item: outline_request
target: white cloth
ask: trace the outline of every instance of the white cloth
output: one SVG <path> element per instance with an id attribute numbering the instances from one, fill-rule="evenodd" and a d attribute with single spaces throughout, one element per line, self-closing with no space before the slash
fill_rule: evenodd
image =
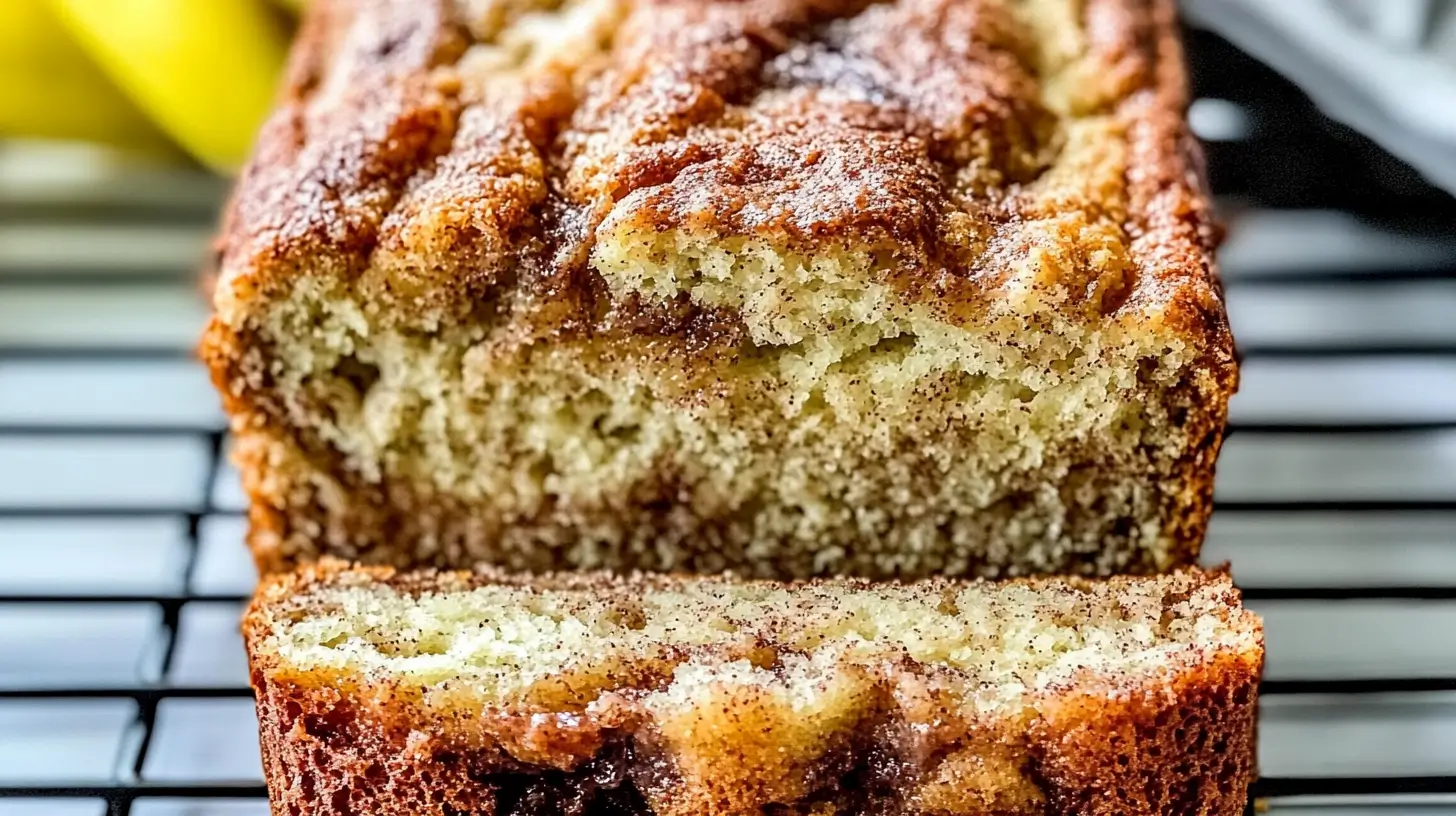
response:
<path id="1" fill-rule="evenodd" d="M 1188 21 L 1219 33 L 1300 86 L 1327 115 L 1365 134 L 1427 177 L 1433 183 L 1456 193 L 1456 3 L 1451 0 L 1183 0 L 1182 7 Z"/>

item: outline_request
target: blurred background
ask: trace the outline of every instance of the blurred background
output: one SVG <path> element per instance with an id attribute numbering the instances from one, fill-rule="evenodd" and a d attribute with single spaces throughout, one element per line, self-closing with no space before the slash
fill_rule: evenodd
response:
<path id="1" fill-rule="evenodd" d="M 198 280 L 218 207 L 271 98 L 298 8 L 283 0 L 0 0 L 0 814 L 265 814 L 238 614 L 254 579 L 242 542 L 243 498 L 226 460 L 226 424 L 191 348 L 208 311 Z M 1246 364 L 1219 473 L 1208 562 L 1233 561 L 1236 578 L 1268 625 L 1269 662 L 1261 727 L 1261 796 L 1274 814 L 1456 814 L 1456 199 L 1456 4 L 1431 0 L 1187 0 L 1183 4 L 1193 87 L 1192 126 L 1206 144 L 1209 177 L 1230 234 L 1220 258 L 1231 316 Z"/>

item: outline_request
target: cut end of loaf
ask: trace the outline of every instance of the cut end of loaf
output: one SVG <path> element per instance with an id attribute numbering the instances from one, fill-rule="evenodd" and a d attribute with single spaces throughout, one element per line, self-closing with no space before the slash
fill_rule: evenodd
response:
<path id="1" fill-rule="evenodd" d="M 411 773 L 425 768 L 444 778 L 457 760 L 478 795 L 515 807 L 505 788 L 534 785 L 550 803 L 584 796 L 582 813 L 607 813 L 629 799 L 641 814 L 756 813 L 772 803 L 790 813 L 1156 813 L 1233 813 L 1251 774 L 1254 697 L 1262 659 L 1262 631 L 1224 575 L 1189 571 L 1156 578 L 1087 582 L 1053 580 L 997 584 L 936 581 L 899 585 L 833 580 L 801 584 L 757 583 L 705 578 L 616 578 L 598 574 L 525 578 L 494 573 L 397 573 L 327 564 L 260 589 L 245 625 L 267 741 L 274 740 L 270 784 L 308 743 L 292 743 L 321 727 L 339 768 L 370 750 L 388 767 L 406 749 Z M 1109 785 L 1096 809 L 1049 809 L 1088 786 Z M 351 792 L 349 780 L 315 780 L 359 797 L 405 795 L 405 791 Z M 327 723 L 308 712 L 328 699 Z M 608 768 L 609 784 L 583 783 Z"/>
<path id="2" fill-rule="evenodd" d="M 600 243 L 597 267 L 612 294 L 604 317 L 586 333 L 522 343 L 516 319 L 417 331 L 344 289 L 305 280 L 265 313 L 253 343 L 268 349 L 266 376 L 229 360 L 236 381 L 269 381 L 270 399 L 258 403 L 244 386 L 242 400 L 263 421 L 242 429 L 259 541 L 279 567 L 325 553 L 399 565 L 453 565 L 483 561 L 532 570 L 575 568 L 734 571 L 762 577 L 979 575 L 1150 572 L 1188 561 L 1202 534 L 1225 399 L 1191 343 L 1128 322 L 1069 315 L 1047 305 L 1058 287 L 1001 293 L 970 323 L 956 323 L 929 305 L 910 303 L 877 278 L 890 274 L 865 253 L 803 255 L 756 242 L 733 247 L 686 243 L 674 258 L 612 253 L 626 245 Z M 682 307 L 689 315 L 673 329 L 633 321 Z M 698 338 L 693 321 L 710 312 L 716 321 Z"/>

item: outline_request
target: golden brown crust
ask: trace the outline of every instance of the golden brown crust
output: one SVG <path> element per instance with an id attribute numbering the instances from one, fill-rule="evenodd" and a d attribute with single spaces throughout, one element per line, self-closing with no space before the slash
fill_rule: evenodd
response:
<path id="1" fill-rule="evenodd" d="M 1022 713 L 972 715 L 935 683 L 931 668 L 911 663 L 887 669 L 886 680 L 854 703 L 860 719 L 808 769 L 780 781 L 772 745 L 761 745 L 750 711 L 715 714 L 711 773 L 680 765 L 692 758 L 666 750 L 651 716 L 628 704 L 554 713 L 509 707 L 456 715 L 417 705 L 418 690 L 330 672 L 298 672 L 259 646 L 280 620 L 307 614 L 307 592 L 345 577 L 353 585 L 382 582 L 403 593 L 456 591 L 497 582 L 636 597 L 644 587 L 671 587 L 679 578 L 582 575 L 522 578 L 498 572 L 399 574 L 388 568 L 365 569 L 328 564 L 271 580 L 260 590 L 245 620 L 273 813 L 405 814 L 465 812 L 583 814 L 965 814 L 969 816 L 1217 816 L 1241 813 L 1254 772 L 1254 728 L 1263 641 L 1257 630 L 1242 648 L 1210 648 L 1174 670 L 1135 678 L 1086 675 L 1064 687 L 1041 689 Z M 1229 610 L 1238 610 L 1238 597 L 1225 576 L 1207 574 L 1194 580 L 1223 586 Z M 771 798 L 776 785 L 797 792 L 790 798 Z M 956 583 L 936 582 L 934 593 Z M 812 585 L 834 592 L 833 582 Z"/>
<path id="2" fill-rule="evenodd" d="M 658 230 L 693 228 L 727 236 L 764 235 L 812 244 L 891 241 L 900 257 L 895 281 L 948 310 L 985 303 L 1029 246 L 1089 253 L 1097 248 L 1072 233 L 1048 233 L 1037 222 L 1078 213 L 1118 219 L 1135 272 L 1103 307 L 1112 316 L 1155 302 L 1178 334 L 1209 349 L 1208 372 L 1221 380 L 1232 373 L 1231 345 L 1212 259 L 1216 230 L 1199 178 L 1195 144 L 1185 124 L 1186 84 L 1171 0 L 1090 0 L 1082 13 L 1087 58 L 1052 91 L 1053 58 L 1003 0 L 757 0 L 741 3 L 621 1 L 604 53 L 514 69 L 531 73 L 521 86 L 502 91 L 497 73 L 476 68 L 469 55 L 470 37 L 450 1 L 331 0 L 314 4 L 294 50 L 283 101 L 260 135 L 255 155 L 236 190 L 219 242 L 231 283 L 253 294 L 307 275 L 390 279 L 388 289 L 370 292 L 406 323 L 445 301 L 475 299 L 494 281 L 531 297 L 570 300 L 587 312 L 601 295 L 579 269 L 594 233 L 633 221 Z M 1130 156 L 1116 187 L 1101 188 L 1047 175 L 1107 156 L 1070 154 L 1058 122 L 1105 116 L 1124 128 Z M 558 328 L 571 322 L 560 309 L 514 317 Z M 1048 94 L 1068 97 L 1048 111 Z"/>
<path id="3" fill-rule="evenodd" d="M 750 569 L 787 576 L 814 572 L 787 557 L 742 555 L 789 539 L 782 530 L 728 530 L 782 497 L 770 489 L 720 502 L 723 487 L 666 460 L 597 505 L 567 491 L 523 510 L 452 492 L 406 468 L 355 464 L 356 453 L 313 427 L 331 414 L 327 398 L 281 387 L 289 336 L 265 327 L 276 306 L 304 288 L 369 322 L 354 344 L 389 330 L 414 339 L 458 328 L 487 379 L 531 371 L 553 348 L 582 358 L 593 377 L 618 382 L 661 370 L 676 391 L 653 398 L 676 407 L 712 402 L 741 379 L 738 360 L 785 349 L 757 341 L 743 311 L 677 294 L 664 300 L 617 289 L 594 254 L 628 237 L 680 234 L 820 253 L 850 247 L 877 259 L 866 284 L 885 285 L 899 305 L 1016 349 L 1058 320 L 1087 329 L 1092 357 L 1119 337 L 1153 363 L 1168 349 L 1177 383 L 1121 385 L 1111 399 L 1160 408 L 1145 419 L 1165 437 L 1134 452 L 1103 450 L 1085 435 L 1047 448 L 1044 483 L 1017 486 L 979 506 L 1042 511 L 1039 545 L 1078 552 L 1019 570 L 1151 571 L 1195 560 L 1212 504 L 1213 470 L 1238 372 L 1211 253 L 1218 238 L 1183 113 L 1187 95 L 1171 0 L 1093 0 L 1025 6 L 1005 0 L 751 0 L 744 2 L 581 0 L 551 13 L 526 0 L 326 0 L 313 5 L 297 45 L 280 108 L 265 128 L 222 227 L 218 310 L 201 349 L 241 438 L 260 567 L 277 570 L 324 552 L 379 561 L 445 565 L 483 557 L 540 569 L 582 564 L 563 552 L 589 533 L 623 548 L 660 533 L 646 548 L 704 550 L 688 560 L 621 558 L 626 567 Z M 965 506 L 928 506 L 910 538 L 923 539 L 939 514 L 959 551 L 897 568 L 899 574 L 1003 572 L 980 527 L 1022 527 L 1012 513 L 965 522 Z M 1047 494 L 1074 490 L 1064 475 L 1101 464 L 1125 498 L 1046 511 Z M 890 536 L 855 519 L 812 532 L 823 548 L 865 553 Z M 905 432 L 899 469 L 926 469 L 927 437 Z M 865 454 L 846 465 L 868 473 L 888 455 L 853 440 L 823 446 Z M 408 460 L 411 450 L 462 446 L 409 437 L 376 459 Z M 904 500 L 871 507 L 854 507 L 905 531 Z M 1020 314 L 1024 337 L 988 323 L 999 308 Z M 554 27 L 545 42 L 526 43 L 533 13 Z M 1095 538 L 1109 542 L 1106 558 L 1078 549 Z M 889 477 L 861 493 L 887 493 L 905 480 Z M 881 566 L 814 561 L 870 575 Z M 849 487 L 814 500 L 846 506 Z M 965 436 L 991 438 L 966 421 Z"/>

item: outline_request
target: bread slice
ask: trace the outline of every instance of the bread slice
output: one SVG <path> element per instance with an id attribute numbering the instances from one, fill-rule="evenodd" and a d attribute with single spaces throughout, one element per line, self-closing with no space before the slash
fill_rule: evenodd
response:
<path id="1" fill-rule="evenodd" d="M 1170 0 L 322 0 L 310 4 L 282 101 L 237 189 L 222 232 L 215 316 L 202 346 L 237 433 L 236 456 L 252 501 L 252 544 L 265 573 L 325 555 L 402 565 L 732 571 L 764 577 L 1151 572 L 1194 561 L 1209 515 L 1214 467 L 1237 370 L 1212 254 L 1216 236 L 1184 118 L 1184 75 Z"/>
<path id="2" fill-rule="evenodd" d="M 1254 769 L 1255 707 L 1263 655 L 1261 623 L 1241 603 L 1226 574 L 1189 570 L 1159 577 L 983 583 L 936 580 L 902 585 L 839 579 L 789 584 L 710 578 L 569 575 L 522 577 L 493 572 L 400 572 L 328 562 L 263 584 L 244 624 L 257 699 L 266 774 L 275 814 L 492 814 L 496 816 L 891 814 L 1190 816 L 1241 813 Z"/>

